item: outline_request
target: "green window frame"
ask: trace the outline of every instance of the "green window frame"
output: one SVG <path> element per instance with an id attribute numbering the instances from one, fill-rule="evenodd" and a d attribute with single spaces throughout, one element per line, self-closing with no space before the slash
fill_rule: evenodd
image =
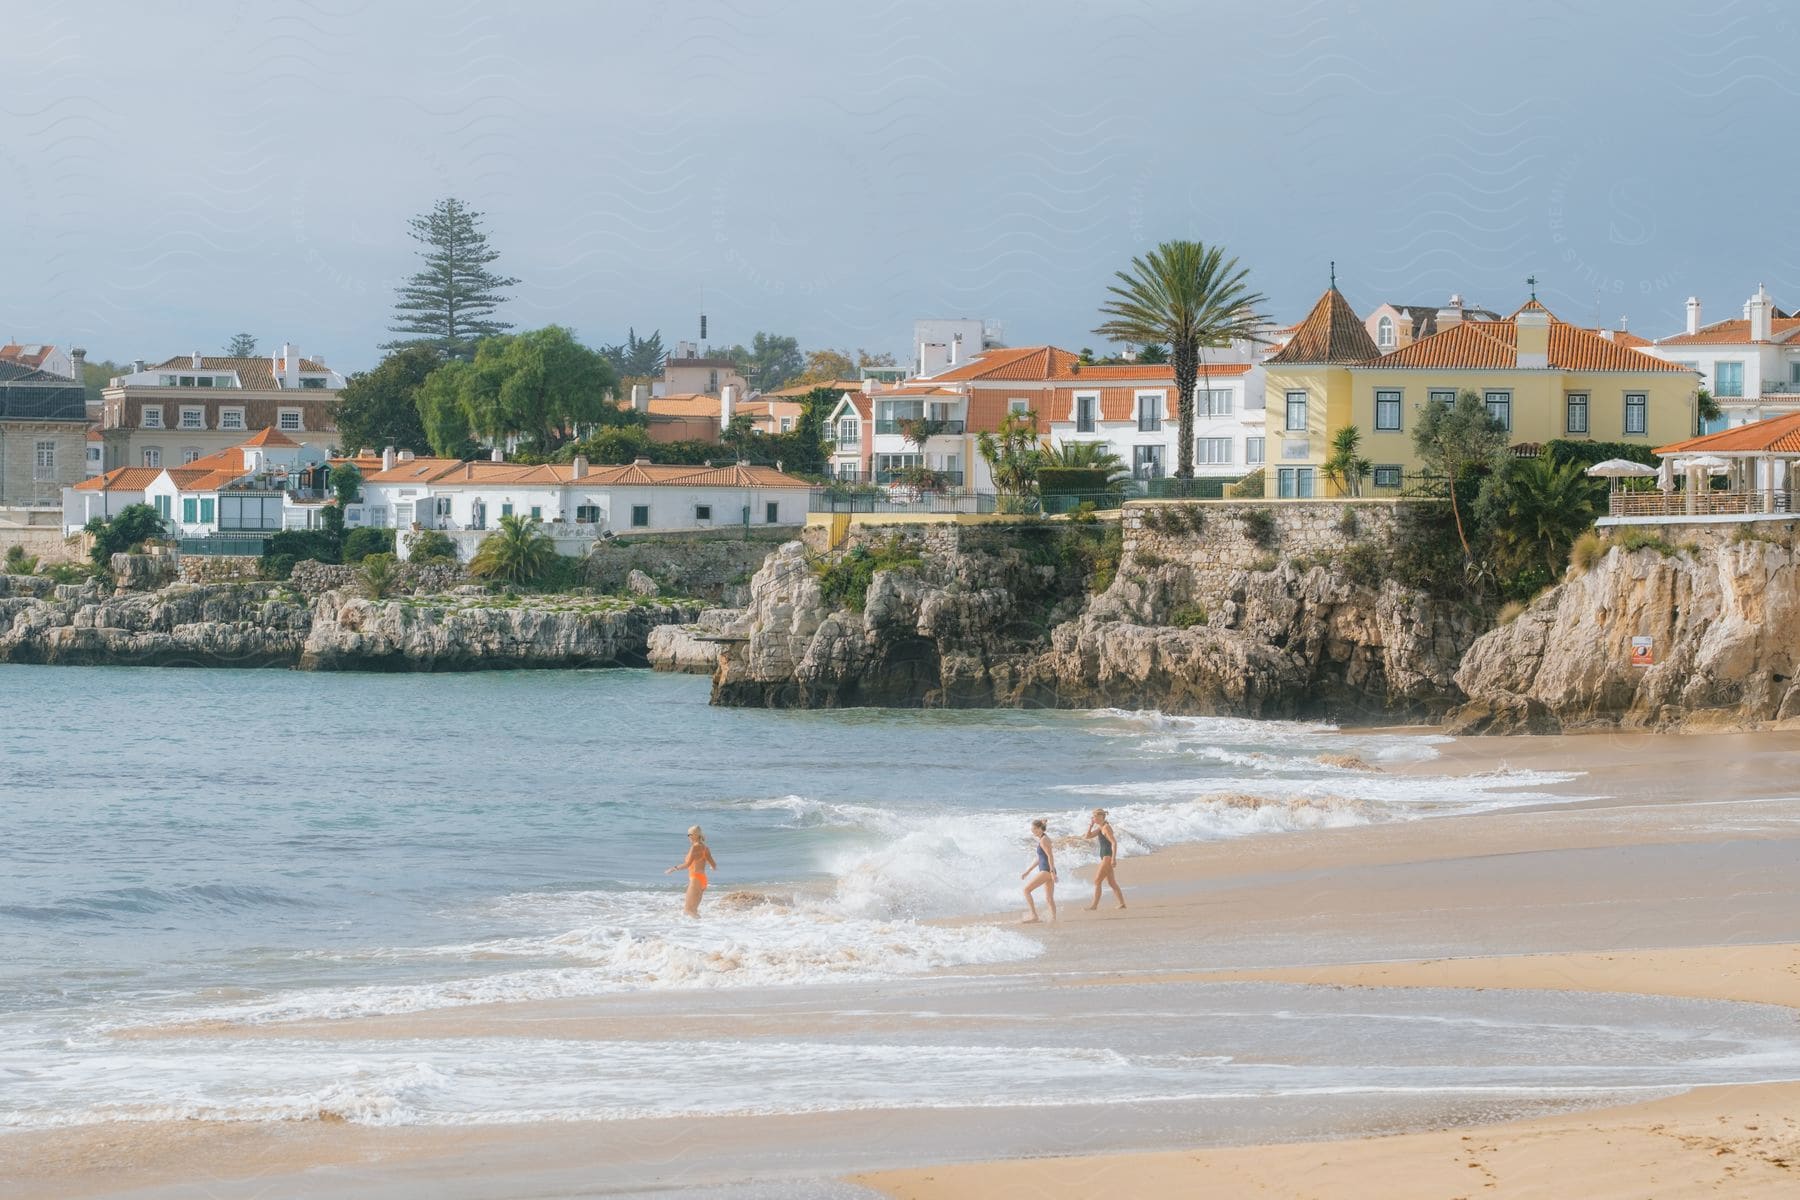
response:
<path id="1" fill-rule="evenodd" d="M 534 521 L 541 521 L 542 517 L 542 507 L 538 505 L 533 505 L 530 509 L 530 518 Z"/>
<path id="2" fill-rule="evenodd" d="M 1375 430 L 1380 431 L 1399 431 L 1402 427 L 1402 392 L 1398 390 L 1384 390 L 1375 391 Z"/>
<path id="3" fill-rule="evenodd" d="M 1566 394 L 1566 432 L 1576 434 L 1587 434 L 1589 430 L 1589 394 L 1577 392 Z"/>
<path id="4" fill-rule="evenodd" d="M 213 524 L 215 515 L 215 500 L 211 497 L 202 497 L 199 503 L 199 524 Z"/>
<path id="5" fill-rule="evenodd" d="M 631 511 L 631 526 L 635 528 L 643 528 L 648 527 L 650 520 L 650 505 L 633 505 Z"/>
<path id="6" fill-rule="evenodd" d="M 193 497 L 183 497 L 182 502 L 182 521 L 186 524 L 197 523 L 197 499 Z"/>
<path id="7" fill-rule="evenodd" d="M 514 514 L 514 507 L 512 503 L 508 502 L 504 502 L 501 507 L 501 516 L 509 516 Z"/>
<path id="8" fill-rule="evenodd" d="M 1623 432 L 1628 436 L 1642 436 L 1647 434 L 1647 415 L 1648 395 L 1643 392 L 1626 392 L 1624 396 L 1624 421 Z"/>
<path id="9" fill-rule="evenodd" d="M 773 524 L 779 523 L 779 502 L 766 502 L 765 507 L 765 517 L 766 523 Z"/>

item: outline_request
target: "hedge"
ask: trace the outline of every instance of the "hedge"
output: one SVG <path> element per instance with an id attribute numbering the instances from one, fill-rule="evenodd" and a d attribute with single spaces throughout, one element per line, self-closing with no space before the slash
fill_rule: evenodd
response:
<path id="1" fill-rule="evenodd" d="M 1040 495 L 1090 495 L 1106 493 L 1115 489 L 1110 480 L 1110 472 L 1106 469 L 1079 467 L 1040 467 L 1037 473 L 1037 481 Z"/>

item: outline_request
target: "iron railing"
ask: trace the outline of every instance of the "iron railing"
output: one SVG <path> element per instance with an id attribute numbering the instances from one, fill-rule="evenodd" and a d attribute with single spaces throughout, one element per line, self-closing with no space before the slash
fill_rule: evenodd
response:
<path id="1" fill-rule="evenodd" d="M 872 480 L 877 485 L 906 485 L 908 473 L 915 471 L 929 471 L 939 479 L 946 487 L 960 488 L 964 486 L 966 473 L 959 469 L 944 469 L 925 467 L 909 467 L 907 468 L 878 468 L 872 474 Z"/>
<path id="2" fill-rule="evenodd" d="M 267 537 L 238 534 L 214 534 L 205 538 L 179 538 L 177 544 L 180 553 L 201 556 L 240 556 L 259 557 L 263 554 L 267 541 Z"/>
<path id="3" fill-rule="evenodd" d="M 903 418 L 891 420 L 878 419 L 875 423 L 875 433 L 880 434 L 890 434 L 905 435 L 907 431 L 906 426 L 923 418 Z M 932 436 L 946 435 L 951 436 L 960 436 L 965 432 L 966 424 L 961 419 L 934 421 L 939 427 Z"/>

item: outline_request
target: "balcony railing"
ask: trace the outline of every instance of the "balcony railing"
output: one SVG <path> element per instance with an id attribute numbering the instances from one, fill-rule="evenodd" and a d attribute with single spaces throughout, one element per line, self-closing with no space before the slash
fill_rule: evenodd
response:
<path id="1" fill-rule="evenodd" d="M 873 482 L 880 485 L 904 484 L 909 471 L 929 470 L 948 486 L 960 488 L 964 485 L 965 473 L 962 469 L 913 468 L 878 468 L 873 473 Z"/>
<path id="2" fill-rule="evenodd" d="M 884 420 L 878 419 L 875 423 L 875 433 L 880 434 L 890 434 L 905 435 L 907 431 L 905 427 L 921 418 L 903 418 L 894 420 Z M 946 420 L 936 423 L 941 426 L 933 436 L 961 436 L 965 430 L 965 422 L 961 420 Z"/>
<path id="3" fill-rule="evenodd" d="M 1158 416 L 1140 416 L 1137 420 L 1137 428 L 1139 432 L 1157 432 L 1162 430 L 1164 423 L 1162 418 Z"/>
<path id="4" fill-rule="evenodd" d="M 1693 515 L 1742 515 L 1792 512 L 1792 494 L 1784 489 L 1769 493 L 1762 490 L 1741 491 L 1700 489 L 1692 492 L 1681 490 L 1665 492 L 1659 490 L 1617 491 L 1610 494 L 1608 511 L 1611 516 L 1654 516 L 1677 517 Z"/>

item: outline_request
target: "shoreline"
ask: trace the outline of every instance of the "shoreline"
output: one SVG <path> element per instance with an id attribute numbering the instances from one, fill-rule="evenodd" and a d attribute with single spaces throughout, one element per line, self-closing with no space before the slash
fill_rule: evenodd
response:
<path id="1" fill-rule="evenodd" d="M 820 1005 L 895 992 L 917 1008 L 942 1010 L 948 992 L 972 981 L 994 990 L 995 1002 L 1145 983 L 1265 983 L 1312 989 L 1452 987 L 1689 996 L 1800 1007 L 1800 921 L 1788 918 L 1798 886 L 1780 882 L 1800 832 L 1800 803 L 1781 768 L 1800 752 L 1800 734 L 1462 739 L 1437 744 L 1438 758 L 1383 766 L 1383 774 L 1456 776 L 1497 770 L 1587 765 L 1591 775 L 1541 787 L 1564 799 L 1462 815 L 1191 842 L 1120 861 L 1131 909 L 1076 912 L 1086 898 L 1088 868 L 1069 873 L 1064 923 L 1028 929 L 1047 944 L 1042 958 L 905 977 L 891 984 L 664 992 L 464 1006 L 395 1015 L 182 1032 L 339 1038 L 530 1037 L 580 1039 L 770 1037 L 818 1031 Z M 288 1184 L 295 1193 L 399 1198 L 440 1194 L 446 1179 L 478 1175 L 465 1191 L 470 1197 L 565 1194 L 551 1180 L 627 1178 L 649 1190 L 661 1162 L 646 1145 L 688 1146 L 701 1163 L 730 1153 L 777 1179 L 795 1157 L 821 1164 L 807 1179 L 855 1178 L 856 1186 L 919 1197 L 994 1195 L 1031 1182 L 1028 1192 L 1052 1197 L 1091 1190 L 1057 1182 L 1057 1172 L 1039 1166 L 1061 1161 L 1064 1180 L 1113 1179 L 1142 1170 L 1187 1191 L 1244 1177 L 1242 1163 L 1317 1160 L 1319 1146 L 1380 1176 L 1394 1153 L 1430 1155 L 1477 1137 L 1483 1146 L 1518 1136 L 1594 1147 L 1592 1129 L 1624 1131 L 1641 1127 L 1645 1111 L 1670 1114 L 1657 1120 L 1688 1130 L 1721 1114 L 1762 1113 L 1763 1134 L 1780 1123 L 1764 1109 L 1800 1103 L 1800 1090 L 1756 1091 L 1755 1084 L 1699 1089 L 1626 1107 L 1527 1116 L 1516 1124 L 1464 1124 L 1424 1116 L 1414 1126 L 1438 1131 L 1375 1137 L 1322 1128 L 1319 1141 L 1239 1142 L 1238 1149 L 1140 1149 L 1068 1161 L 1042 1158 L 1044 1143 L 1018 1140 L 1030 1149 L 984 1165 L 980 1153 L 957 1151 L 963 1165 L 870 1172 L 867 1167 L 929 1161 L 928 1154 L 900 1147 L 933 1143 L 942 1151 L 974 1134 L 929 1137 L 926 1131 L 985 1125 L 1021 1129 L 1076 1120 L 1077 1114 L 1035 1109 L 846 1110 L 788 1117 L 660 1118 L 625 1122 L 438 1127 L 344 1124 L 332 1119 L 267 1123 L 116 1123 L 1 1135 L 33 1196 L 181 1195 L 201 1172 L 215 1196 L 262 1195 Z M 1685 786 L 1682 764 L 1738 754 L 1734 770 Z M 1273 1194 L 1306 1194 L 1307 1176 L 1267 1175 Z M 1758 1141 L 1717 1157 L 1760 1162 L 1756 1154 L 1781 1156 Z M 1016 928 L 993 914 L 950 921 Z M 1718 979 L 1711 990 L 1678 990 L 1682 979 Z M 867 1029 L 892 1032 L 904 1023 L 864 1017 Z M 1594 769 L 1623 786 L 1600 789 L 1591 784 Z M 1113 1145 L 1132 1145 L 1128 1126 L 1107 1135 Z M 1740 895 L 1752 879 L 1768 882 L 1772 891 Z M 980 1111 L 980 1120 L 956 1122 L 954 1111 Z M 1721 930 L 1743 945 L 1718 945 Z"/>

